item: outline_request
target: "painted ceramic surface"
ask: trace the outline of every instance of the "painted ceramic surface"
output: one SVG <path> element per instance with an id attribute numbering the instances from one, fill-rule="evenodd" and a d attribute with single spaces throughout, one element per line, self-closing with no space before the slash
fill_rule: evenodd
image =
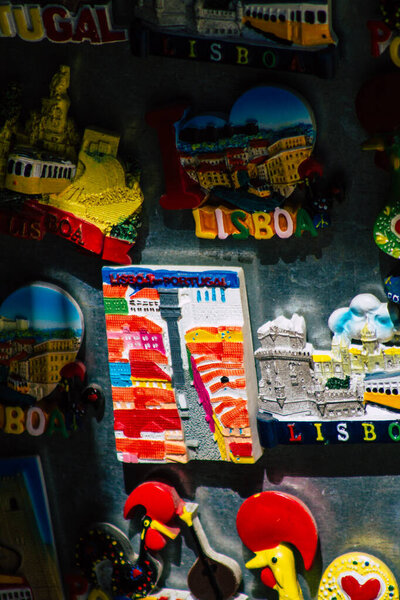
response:
<path id="1" fill-rule="evenodd" d="M 49 86 L 49 96 L 42 99 L 41 109 L 31 111 L 30 117 L 23 125 L 19 118 L 21 106 L 20 90 L 13 83 L 4 89 L 0 101 L 5 118 L 0 130 L 0 197 L 3 201 L 0 217 L 0 230 L 16 237 L 28 239 L 41 240 L 49 232 L 69 240 L 80 247 L 102 255 L 105 259 L 117 262 L 128 262 L 126 254 L 136 240 L 140 219 L 140 212 L 143 199 L 139 184 L 139 175 L 136 169 L 126 172 L 117 156 L 120 136 L 95 127 L 87 127 L 81 137 L 73 119 L 69 116 L 70 100 L 68 94 L 70 82 L 70 66 L 62 65 L 54 75 Z"/>
<path id="2" fill-rule="evenodd" d="M 304 318 L 295 313 L 290 320 L 282 316 L 263 325 L 257 332 L 262 346 L 255 353 L 261 368 L 259 407 L 262 422 L 263 416 L 277 418 L 280 441 L 324 443 L 375 441 L 379 432 L 379 441 L 398 441 L 400 430 L 396 412 L 400 410 L 400 347 L 391 343 L 396 333 L 387 305 L 371 294 L 360 294 L 351 301 L 350 306 L 337 309 L 330 316 L 328 323 L 333 335 L 331 350 L 316 350 L 306 340 L 306 327 Z M 271 420 L 269 424 L 273 429 L 274 424 Z"/>
<path id="3" fill-rule="evenodd" d="M 322 577 L 318 592 L 318 600 L 349 600 L 397 600 L 399 596 L 398 586 L 394 575 L 383 561 L 376 557 L 360 551 L 354 551 L 340 556 L 330 563 Z"/>
<path id="4" fill-rule="evenodd" d="M 75 361 L 83 335 L 83 317 L 79 307 L 70 295 L 60 288 L 45 283 L 35 283 L 20 289 L 10 295 L 0 306 L 0 342 L 1 356 L 0 361 L 1 377 L 2 403 L 19 404 L 26 405 L 41 400 L 50 394 L 61 380 L 61 371 L 64 366 Z"/>
<path id="5" fill-rule="evenodd" d="M 300 179 L 297 169 L 299 165 L 311 155 L 316 135 L 316 127 L 312 111 L 299 96 L 286 89 L 270 86 L 261 86 L 245 93 L 237 100 L 226 118 L 215 116 L 211 114 L 185 118 L 176 125 L 178 150 L 182 165 L 190 177 L 195 180 L 205 193 L 218 192 L 220 198 L 240 207 L 240 197 L 243 204 L 242 208 L 246 208 L 245 200 L 251 201 L 261 210 L 275 208 L 287 197 L 291 195 Z"/>
<path id="6" fill-rule="evenodd" d="M 248 331 L 247 306 L 241 270 L 195 267 L 150 267 L 103 268 L 103 287 L 114 412 L 117 452 L 120 459 L 127 462 L 140 462 L 144 460 L 184 462 L 191 458 L 225 460 L 243 463 L 253 462 L 260 454 L 250 420 L 252 413 L 252 398 L 251 377 L 254 367 L 252 362 L 248 363 L 249 351 L 244 333 Z"/>

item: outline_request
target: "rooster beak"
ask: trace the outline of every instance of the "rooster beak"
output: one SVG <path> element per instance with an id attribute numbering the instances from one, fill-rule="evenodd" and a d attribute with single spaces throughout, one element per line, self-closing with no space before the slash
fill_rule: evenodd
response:
<path id="1" fill-rule="evenodd" d="M 279 600 L 303 600 L 302 592 L 299 584 L 297 578 L 294 555 L 291 549 L 288 545 L 283 543 L 273 548 L 256 552 L 255 557 L 246 563 L 246 567 L 249 569 L 269 567 L 275 578 L 276 584 L 273 588 L 279 592 Z"/>
<path id="2" fill-rule="evenodd" d="M 156 520 L 153 519 L 150 524 L 150 528 L 151 528 L 159 532 L 167 537 L 171 539 L 175 539 L 180 532 L 180 529 L 176 527 L 169 527 Z"/>

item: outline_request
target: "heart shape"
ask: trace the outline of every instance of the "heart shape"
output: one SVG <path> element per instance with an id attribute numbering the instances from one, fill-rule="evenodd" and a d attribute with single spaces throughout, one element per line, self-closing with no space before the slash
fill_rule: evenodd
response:
<path id="1" fill-rule="evenodd" d="M 341 586 L 344 592 L 348 595 L 351 600 L 375 600 L 379 596 L 381 588 L 381 583 L 378 579 L 374 578 L 367 579 L 364 583 L 360 584 L 355 577 L 351 575 L 347 575 L 341 578 Z"/>

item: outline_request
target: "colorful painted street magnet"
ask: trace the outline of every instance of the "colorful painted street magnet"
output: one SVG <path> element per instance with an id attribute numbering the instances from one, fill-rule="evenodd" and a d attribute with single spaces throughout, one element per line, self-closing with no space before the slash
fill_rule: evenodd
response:
<path id="1" fill-rule="evenodd" d="M 400 200 L 392 205 L 386 205 L 383 210 L 379 213 L 374 225 L 373 232 L 374 238 L 377 245 L 382 251 L 396 259 L 400 259 Z"/>
<path id="2" fill-rule="evenodd" d="M 303 502 L 291 495 L 280 492 L 266 491 L 254 495 L 247 499 L 239 509 L 236 522 L 238 533 L 243 543 L 255 553 L 255 557 L 246 563 L 246 567 L 250 569 L 261 569 L 261 580 L 267 586 L 272 588 L 278 592 L 280 600 L 302 600 L 303 596 L 300 585 L 297 579 L 294 550 L 298 551 L 303 559 L 306 571 L 311 568 L 317 549 L 318 538 L 317 527 L 311 512 Z"/>
<path id="3" fill-rule="evenodd" d="M 198 238 L 225 239 L 231 236 L 236 239 L 245 239 L 252 236 L 258 239 L 269 239 L 275 235 L 283 239 L 308 231 L 314 237 L 317 231 L 330 223 L 329 210 L 333 200 L 341 198 L 342 190 L 338 182 L 328 183 L 322 179 L 323 168 L 312 155 L 316 134 L 315 120 L 311 109 L 297 94 L 286 89 L 273 86 L 260 86 L 245 93 L 234 104 L 228 116 L 217 116 L 212 114 L 192 115 L 182 106 L 152 112 L 147 117 L 149 124 L 157 129 L 163 158 L 165 182 L 165 193 L 160 200 L 164 209 L 192 208 Z"/>
<path id="4" fill-rule="evenodd" d="M 254 362 L 252 358 L 250 330 L 243 271 L 237 268 L 180 267 L 176 266 L 134 266 L 117 268 L 105 267 L 103 271 L 103 288 L 111 381 L 113 397 L 117 455 L 123 462 L 147 462 L 151 461 L 186 462 L 190 459 L 225 460 L 241 463 L 253 463 L 261 454 L 256 433 L 256 396 Z"/>
<path id="5" fill-rule="evenodd" d="M 400 407 L 400 347 L 388 344 L 397 332 L 387 305 L 371 294 L 358 294 L 351 302 L 349 306 L 337 309 L 331 314 L 328 323 L 333 335 L 331 350 L 316 350 L 306 339 L 306 325 L 303 317 L 295 314 L 289 319 L 282 316 L 266 323 L 258 329 L 258 338 L 261 344 L 255 354 L 260 366 L 261 376 L 259 383 L 259 411 L 258 422 L 261 445 L 272 446 L 278 443 L 291 444 L 304 444 L 395 442 L 400 440 L 400 423 L 397 418 Z"/>
<path id="6" fill-rule="evenodd" d="M 83 335 L 84 326 L 82 313 L 77 303 L 68 293 L 55 285 L 39 282 L 17 290 L 4 300 L 0 307 L 0 404 L 2 408 L 1 427 L 5 433 L 21 434 L 25 431 L 34 436 L 41 436 L 46 430 L 49 434 L 58 431 L 67 438 L 69 431 L 76 429 L 91 405 L 99 416 L 102 412 L 103 395 L 99 387 L 94 384 L 87 387 L 85 366 L 77 358 Z"/>
<path id="7" fill-rule="evenodd" d="M 318 591 L 318 600 L 398 600 L 399 592 L 396 580 L 393 574 L 382 560 L 366 553 L 355 551 L 337 557 L 327 568 L 324 573 Z"/>
<path id="8" fill-rule="evenodd" d="M 67 94 L 70 80 L 70 67 L 63 65 L 52 78 L 49 97 L 43 98 L 41 110 L 33 110 L 24 128 L 20 125 L 12 107 L 13 98 L 8 95 L 4 98 L 6 118 L 0 129 L 0 198 L 3 202 L 0 211 L 0 231 L 19 238 L 41 240 L 47 232 L 63 237 L 82 248 L 101 255 L 106 260 L 123 263 L 130 262 L 127 252 L 131 249 L 136 239 L 143 197 L 139 185 L 139 173 L 134 169 L 127 173 L 117 157 L 120 135 L 93 128 L 86 128 L 82 137 L 78 133 L 74 123 L 68 116 L 70 101 Z"/>
<path id="9" fill-rule="evenodd" d="M 156 3 L 152 0 L 138 0 L 135 4 L 135 22 L 131 31 L 131 44 L 133 53 L 137 55 L 154 54 L 160 56 L 184 58 L 194 61 L 203 61 L 256 67 L 269 71 L 274 69 L 317 74 L 321 77 L 332 77 L 334 73 L 334 47 L 337 41 L 331 26 L 331 8 L 329 0 L 318 0 L 307 3 L 297 2 L 288 3 L 268 0 L 259 4 L 238 0 L 234 2 L 209 0 L 192 0 L 186 3 L 181 0 L 162 0 Z"/>

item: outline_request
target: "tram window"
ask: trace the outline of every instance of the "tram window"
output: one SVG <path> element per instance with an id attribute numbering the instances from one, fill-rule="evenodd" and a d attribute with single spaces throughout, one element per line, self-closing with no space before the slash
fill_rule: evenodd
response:
<path id="1" fill-rule="evenodd" d="M 55 166 L 54 168 L 53 177 L 56 178 L 57 178 L 58 170 L 58 166 Z"/>
<path id="2" fill-rule="evenodd" d="M 326 12 L 323 10 L 319 10 L 317 13 L 318 22 L 322 24 L 326 23 L 327 17 Z"/>
<path id="3" fill-rule="evenodd" d="M 62 178 L 63 176 L 64 169 L 61 167 L 60 166 L 58 174 L 58 178 Z"/>
<path id="4" fill-rule="evenodd" d="M 15 174 L 17 175 L 21 175 L 22 169 L 22 164 L 19 160 L 16 164 L 15 169 Z"/>
<path id="5" fill-rule="evenodd" d="M 305 22 L 310 24 L 314 24 L 315 20 L 315 16 L 314 12 L 310 11 L 306 10 L 308 11 L 305 11 Z"/>
<path id="6" fill-rule="evenodd" d="M 27 163 L 24 170 L 24 176 L 26 177 L 30 177 L 32 172 L 32 165 L 31 163 Z"/>
<path id="7" fill-rule="evenodd" d="M 50 164 L 48 167 L 48 172 L 47 177 L 50 178 L 52 177 L 52 167 Z"/>
<path id="8" fill-rule="evenodd" d="M 261 12 L 258 13 L 258 18 L 261 19 L 263 18 L 263 13 Z"/>
<path id="9" fill-rule="evenodd" d="M 68 173 L 67 176 L 69 180 L 71 177 L 71 168 L 68 168 Z"/>
<path id="10" fill-rule="evenodd" d="M 256 18 L 257 16 L 257 11 L 254 10 L 252 14 L 253 18 Z"/>
<path id="11" fill-rule="evenodd" d="M 295 19 L 295 12 L 293 11 L 291 11 L 290 17 L 291 21 L 294 21 Z"/>
<path id="12" fill-rule="evenodd" d="M 13 161 L 12 159 L 8 161 L 8 164 L 7 169 L 8 173 L 12 173 L 14 168 L 14 159 Z"/>
<path id="13" fill-rule="evenodd" d="M 279 20 L 282 22 L 285 22 L 286 21 L 286 17 L 285 14 L 281 13 L 279 16 Z"/>
<path id="14" fill-rule="evenodd" d="M 264 20 L 267 21 L 269 20 L 269 15 L 267 12 L 264 16 Z"/>
<path id="15" fill-rule="evenodd" d="M 271 15 L 270 19 L 271 19 L 272 22 L 276 22 L 277 18 L 276 15 Z"/>
<path id="16" fill-rule="evenodd" d="M 47 165 L 43 165 L 41 174 L 41 178 L 45 178 L 46 176 L 47 169 Z"/>
<path id="17" fill-rule="evenodd" d="M 296 12 L 296 20 L 297 22 L 301 22 L 301 12 L 302 11 L 298 10 Z"/>
<path id="18" fill-rule="evenodd" d="M 247 9 L 246 12 L 246 16 L 250 16 L 251 14 L 251 13 L 250 9 Z"/>

